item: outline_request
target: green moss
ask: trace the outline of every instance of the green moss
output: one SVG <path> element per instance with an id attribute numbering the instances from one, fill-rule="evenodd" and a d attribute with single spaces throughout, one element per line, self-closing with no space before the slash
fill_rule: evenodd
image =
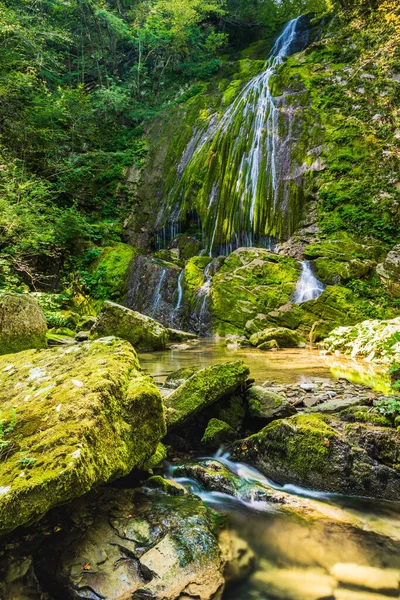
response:
<path id="1" fill-rule="evenodd" d="M 225 422 L 215 418 L 212 418 L 209 422 L 203 436 L 201 441 L 204 445 L 215 448 L 218 448 L 225 443 L 233 440 L 235 436 L 235 432 L 230 425 Z"/>
<path id="2" fill-rule="evenodd" d="M 213 404 L 224 397 L 233 394 L 246 380 L 250 372 L 248 366 L 241 361 L 236 361 L 216 365 L 198 371 L 170 395 L 166 399 L 168 428 L 171 429 L 182 426 L 189 419 L 205 408 Z"/>
<path id="3" fill-rule="evenodd" d="M 145 471 L 151 471 L 156 468 L 161 467 L 163 461 L 167 458 L 168 452 L 166 447 L 161 443 L 159 443 L 155 452 L 149 459 L 144 462 L 142 466 Z"/>
<path id="4" fill-rule="evenodd" d="M 135 467 L 140 465 L 154 453 L 165 432 L 163 408 L 159 392 L 151 379 L 142 375 L 136 353 L 129 343 L 113 338 L 107 338 L 98 341 L 37 352 L 29 351 L 0 358 L 0 399 L 3 410 L 15 409 L 17 420 L 9 441 L 12 449 L 0 464 L 0 534 L 5 533 L 20 525 L 39 518 L 52 507 L 85 493 L 93 487 L 127 474 Z M 31 460 L 25 465 L 20 456 L 28 456 Z"/>
<path id="5" fill-rule="evenodd" d="M 214 327 L 219 334 L 235 333 L 242 334 L 246 331 L 246 324 L 254 319 L 260 314 L 265 314 L 288 302 L 293 294 L 299 273 L 299 268 L 296 261 L 288 257 L 276 255 L 264 249 L 244 248 L 236 251 L 227 258 L 222 266 L 213 278 L 211 296 Z"/>
<path id="6" fill-rule="evenodd" d="M 29 294 L 5 293 L 0 296 L 0 355 L 18 352 L 32 348 L 40 349 L 47 347 L 47 341 L 46 337 L 47 329 L 46 318 L 36 299 Z"/>
<path id="7" fill-rule="evenodd" d="M 93 338 L 105 337 L 114 335 L 126 340 L 132 344 L 137 349 L 145 350 L 164 349 L 168 340 L 168 330 L 156 321 L 146 316 L 114 303 L 105 301 L 94 326 L 91 331 Z"/>
<path id="8" fill-rule="evenodd" d="M 262 349 L 261 346 L 269 342 L 273 341 L 276 343 L 271 347 L 275 347 L 277 343 L 281 347 L 299 347 L 304 341 L 297 332 L 284 328 L 268 328 L 260 332 L 253 334 L 250 338 L 250 342 L 252 345 Z M 270 350 L 270 345 L 265 348 Z"/>
<path id="9" fill-rule="evenodd" d="M 138 250 L 129 245 L 116 242 L 111 246 L 103 248 L 98 258 L 91 268 L 91 273 L 96 283 L 93 289 L 94 297 L 101 299 L 114 300 L 122 300 L 127 291 L 128 277 L 128 270 L 133 258 L 138 254 Z"/>

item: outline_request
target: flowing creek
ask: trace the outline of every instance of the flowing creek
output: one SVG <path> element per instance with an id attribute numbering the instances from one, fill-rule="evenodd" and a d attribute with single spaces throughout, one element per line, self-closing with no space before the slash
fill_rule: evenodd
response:
<path id="1" fill-rule="evenodd" d="M 248 542 L 255 554 L 255 569 L 249 580 L 228 589 L 223 598 L 228 600 L 381 600 L 398 596 L 393 586 L 394 570 L 400 570 L 400 502 L 389 502 L 323 493 L 290 485 L 282 486 L 267 479 L 253 468 L 231 460 L 221 451 L 213 458 L 196 458 L 194 463 L 173 463 L 165 474 L 196 494 L 221 514 L 229 516 L 230 527 L 243 539 Z M 180 368 L 194 366 L 201 368 L 231 359 L 244 359 L 249 364 L 252 376 L 258 384 L 268 381 L 284 384 L 297 384 L 313 380 L 332 382 L 340 376 L 361 383 L 379 381 L 381 376 L 366 363 L 326 356 L 311 350 L 284 350 L 274 353 L 264 353 L 254 349 L 230 347 L 215 339 L 208 339 L 192 345 L 178 346 L 172 350 L 140 355 L 141 364 L 161 385 L 168 374 Z M 235 494 L 228 494 L 190 473 L 191 466 L 210 468 L 212 472 L 220 469 L 234 486 Z M 264 491 L 284 494 L 287 499 L 283 506 L 265 499 Z"/>

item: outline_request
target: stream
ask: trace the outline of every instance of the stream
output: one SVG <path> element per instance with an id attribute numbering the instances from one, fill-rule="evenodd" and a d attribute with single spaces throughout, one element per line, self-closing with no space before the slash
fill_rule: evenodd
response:
<path id="1" fill-rule="evenodd" d="M 400 502 L 391 502 L 323 493 L 290 485 L 282 486 L 268 479 L 251 467 L 231 461 L 228 455 L 220 451 L 214 457 L 194 459 L 194 465 L 221 472 L 220 477 L 226 477 L 234 483 L 235 493 L 229 495 L 190 475 L 191 464 L 170 464 L 165 475 L 199 496 L 220 514 L 229 516 L 229 527 L 250 545 L 255 554 L 255 570 L 249 579 L 226 590 L 223 600 L 381 600 L 398 596 L 392 585 L 394 569 L 400 571 Z M 381 374 L 366 363 L 323 355 L 317 350 L 297 349 L 268 353 L 249 348 L 230 347 L 215 339 L 207 339 L 191 345 L 182 345 L 168 351 L 140 355 L 141 365 L 161 386 L 168 373 L 184 367 L 204 367 L 227 360 L 242 359 L 249 364 L 252 376 L 258 384 L 268 381 L 285 384 L 296 384 L 316 379 L 331 382 L 340 377 L 372 384 L 380 381 Z M 264 491 L 284 494 L 287 501 L 283 506 L 264 499 Z"/>

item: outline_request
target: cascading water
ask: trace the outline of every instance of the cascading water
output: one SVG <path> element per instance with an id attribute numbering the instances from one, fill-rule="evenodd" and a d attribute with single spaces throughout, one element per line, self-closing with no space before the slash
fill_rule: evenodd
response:
<path id="1" fill-rule="evenodd" d="M 300 212 L 290 180 L 290 162 L 287 146 L 292 143 L 291 135 L 293 116 L 293 108 L 290 103 L 285 106 L 285 96 L 274 96 L 270 86 L 277 69 L 291 52 L 304 49 L 309 41 L 309 31 L 303 28 L 308 18 L 303 16 L 289 21 L 273 46 L 263 72 L 249 81 L 220 119 L 212 114 L 204 131 L 197 129 L 183 153 L 176 172 L 175 181 L 168 195 L 168 211 L 171 219 L 174 214 L 184 215 L 186 210 L 195 209 L 200 216 L 202 227 L 206 232 L 206 246 L 211 256 L 214 250 L 221 251 L 225 246 L 232 251 L 240 246 L 270 246 L 272 236 L 278 237 L 282 235 L 287 223 L 293 221 L 293 212 Z M 289 123 L 286 127 L 287 131 L 282 134 L 281 113 L 285 113 Z M 199 190 L 199 173 L 203 173 Z"/>
<path id="2" fill-rule="evenodd" d="M 321 295 L 325 288 L 325 287 L 315 276 L 311 268 L 311 265 L 309 261 L 301 261 L 302 269 L 300 277 L 297 283 L 293 298 L 293 302 L 296 304 L 301 304 L 308 301 L 317 299 Z"/>
<path id="3" fill-rule="evenodd" d="M 184 274 L 184 270 L 183 268 L 178 278 L 177 287 L 178 293 L 178 297 L 177 304 L 175 308 L 175 312 L 179 311 L 182 305 L 183 297 L 183 292 L 182 281 Z"/>
<path id="4" fill-rule="evenodd" d="M 158 312 L 159 305 L 161 300 L 161 293 L 163 284 L 165 280 L 167 274 L 167 270 L 163 269 L 161 272 L 160 278 L 155 291 L 153 298 L 152 308 L 151 315 L 152 317 L 156 317 Z"/>
<path id="5" fill-rule="evenodd" d="M 198 288 L 197 293 L 199 300 L 200 304 L 200 308 L 198 312 L 198 325 L 199 333 L 203 334 L 207 333 L 208 328 L 207 317 L 209 301 L 209 297 L 211 292 L 212 282 L 212 275 L 211 270 L 213 266 L 213 262 L 210 262 L 205 269 L 204 274 L 205 280 L 202 286 Z"/>

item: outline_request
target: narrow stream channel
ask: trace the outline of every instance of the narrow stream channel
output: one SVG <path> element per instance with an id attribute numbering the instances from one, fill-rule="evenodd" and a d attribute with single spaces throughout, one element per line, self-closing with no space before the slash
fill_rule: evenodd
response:
<path id="1" fill-rule="evenodd" d="M 233 481 L 237 493 L 233 495 L 213 490 L 198 479 L 187 474 L 191 467 L 184 464 L 170 466 L 166 474 L 199 496 L 219 513 L 229 516 L 230 527 L 250 545 L 255 554 L 255 569 L 249 580 L 226 590 L 223 600 L 380 600 L 398 597 L 390 586 L 391 574 L 400 568 L 400 503 L 322 493 L 293 486 L 280 486 L 246 465 L 232 462 L 227 454 L 220 452 L 214 457 L 197 459 L 193 464 L 213 470 L 220 468 Z M 271 380 L 279 384 L 294 384 L 317 379 L 331 381 L 344 376 L 369 383 L 380 380 L 381 375 L 368 364 L 321 355 L 319 351 L 301 350 L 284 350 L 274 353 L 265 353 L 253 349 L 228 347 L 220 341 L 207 339 L 193 345 L 179 346 L 172 350 L 140 355 L 141 365 L 161 384 L 169 373 L 184 367 L 204 367 L 227 360 L 242 359 L 249 364 L 252 376 L 258 384 Z M 260 488 L 281 492 L 287 496 L 289 509 L 264 499 Z M 374 583 L 374 578 L 384 580 L 388 584 Z"/>

